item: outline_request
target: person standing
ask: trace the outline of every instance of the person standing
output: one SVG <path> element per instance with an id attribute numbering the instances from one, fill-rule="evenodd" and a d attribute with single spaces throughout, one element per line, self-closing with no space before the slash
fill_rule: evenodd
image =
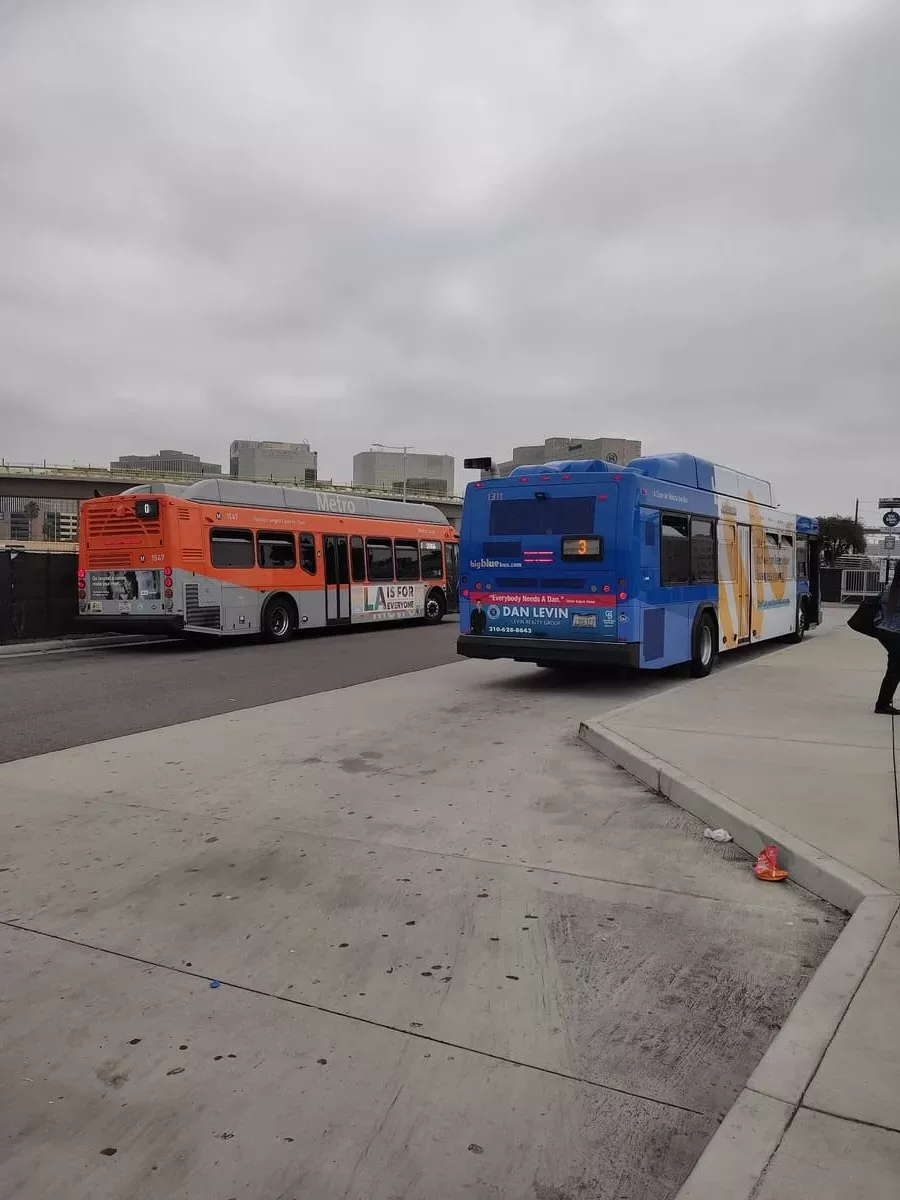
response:
<path id="1" fill-rule="evenodd" d="M 887 668 L 883 679 L 874 710 L 877 714 L 897 716 L 900 712 L 893 703 L 896 690 L 900 682 L 900 560 L 896 565 L 891 583 L 881 594 L 878 611 L 874 620 L 876 636 L 885 648 L 888 656 Z"/>

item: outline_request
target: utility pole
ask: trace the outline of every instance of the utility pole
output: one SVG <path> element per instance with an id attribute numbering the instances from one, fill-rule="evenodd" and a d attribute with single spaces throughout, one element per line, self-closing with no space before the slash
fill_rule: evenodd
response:
<path id="1" fill-rule="evenodd" d="M 407 464 L 409 451 L 415 448 L 409 445 L 388 445 L 377 443 L 373 443 L 372 450 L 395 451 L 403 453 L 403 467 L 402 496 L 405 501 L 407 498 L 407 491 L 408 473 Z"/>
<path id="2" fill-rule="evenodd" d="M 859 500 L 857 497 L 855 504 L 855 515 L 854 519 L 857 524 L 859 520 Z"/>

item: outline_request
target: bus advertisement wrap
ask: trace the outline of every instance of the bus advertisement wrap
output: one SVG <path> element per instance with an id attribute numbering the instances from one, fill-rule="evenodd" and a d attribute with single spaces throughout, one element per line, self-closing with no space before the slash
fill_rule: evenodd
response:
<path id="1" fill-rule="evenodd" d="M 353 599 L 352 610 L 354 619 L 362 622 L 389 619 L 415 619 L 423 616 L 425 600 L 425 587 L 421 584 L 381 584 L 353 588 Z"/>
<path id="2" fill-rule="evenodd" d="M 500 593 L 476 598 L 473 612 L 483 613 L 483 619 L 474 618 L 471 633 L 504 636 L 538 636 L 550 634 L 568 639 L 616 637 L 615 599 L 611 596 L 544 593 Z"/>

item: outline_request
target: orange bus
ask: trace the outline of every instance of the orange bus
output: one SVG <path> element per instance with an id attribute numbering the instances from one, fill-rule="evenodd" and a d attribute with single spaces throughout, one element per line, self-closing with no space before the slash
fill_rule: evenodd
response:
<path id="1" fill-rule="evenodd" d="M 458 612 L 458 535 L 440 509 L 425 504 L 377 499 L 351 494 L 209 478 L 186 487 L 160 482 L 139 486 L 121 494 L 84 501 L 81 506 L 78 596 L 81 624 L 101 631 L 166 632 L 217 637 L 258 634 L 273 642 L 287 641 L 296 630 L 409 620 L 438 624 L 448 612 Z"/>

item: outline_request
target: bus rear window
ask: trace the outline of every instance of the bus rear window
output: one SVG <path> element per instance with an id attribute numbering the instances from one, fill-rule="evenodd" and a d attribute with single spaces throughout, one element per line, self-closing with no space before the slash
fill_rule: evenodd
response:
<path id="1" fill-rule="evenodd" d="M 583 535 L 594 530 L 595 497 L 548 497 L 544 499 L 531 498 L 508 500 L 496 500 L 491 503 L 489 517 L 489 533 L 493 536 L 550 535 L 578 534 Z"/>

